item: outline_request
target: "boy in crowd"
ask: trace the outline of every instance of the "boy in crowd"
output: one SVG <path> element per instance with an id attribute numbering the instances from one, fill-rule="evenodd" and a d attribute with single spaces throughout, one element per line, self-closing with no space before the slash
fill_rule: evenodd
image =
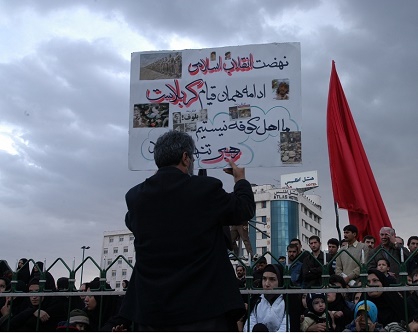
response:
<path id="1" fill-rule="evenodd" d="M 390 275 L 390 264 L 388 260 L 385 258 L 381 258 L 383 259 L 378 260 L 376 269 L 383 273 L 386 277 L 389 284 L 396 284 L 396 279 L 394 276 Z"/>
<path id="2" fill-rule="evenodd" d="M 304 332 L 307 331 L 335 331 L 335 326 L 334 319 L 332 313 L 328 310 L 328 318 L 326 312 L 326 294 L 322 293 L 309 293 L 306 297 L 306 301 L 308 312 L 305 314 L 303 322 L 301 324 L 300 330 Z"/>
<path id="3" fill-rule="evenodd" d="M 364 331 L 373 332 L 385 332 L 381 324 L 377 323 L 377 317 L 378 311 L 376 306 L 373 302 L 369 301 L 359 301 L 355 308 L 354 318 L 353 322 L 348 325 L 344 331 L 345 332 L 366 332 Z"/>

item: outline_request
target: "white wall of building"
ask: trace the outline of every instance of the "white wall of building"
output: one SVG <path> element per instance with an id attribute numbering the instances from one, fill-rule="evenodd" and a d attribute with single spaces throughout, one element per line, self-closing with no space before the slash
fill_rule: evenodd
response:
<path id="1" fill-rule="evenodd" d="M 132 269 L 128 263 L 129 263 L 133 266 L 135 262 L 134 235 L 127 229 L 125 230 L 109 231 L 105 231 L 103 237 L 102 258 L 101 256 L 102 261 L 101 266 L 107 269 L 111 265 L 107 272 L 106 279 L 112 288 L 118 291 L 122 291 L 122 281 L 126 279 L 129 281 L 132 273 Z M 119 258 L 117 261 L 118 255 L 122 255 L 126 260 Z M 112 265 L 110 264 L 116 260 L 116 262 Z"/>

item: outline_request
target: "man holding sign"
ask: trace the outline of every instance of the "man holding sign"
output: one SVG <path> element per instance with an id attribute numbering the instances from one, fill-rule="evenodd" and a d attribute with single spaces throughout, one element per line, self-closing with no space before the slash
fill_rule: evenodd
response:
<path id="1" fill-rule="evenodd" d="M 245 179 L 245 170 L 236 166 L 235 162 L 229 161 L 230 167 L 224 171 L 234 176 L 235 185 L 233 193 L 228 193 L 223 189 L 221 181 L 212 177 L 203 177 L 193 176 L 193 167 L 195 147 L 193 139 L 186 133 L 170 131 L 158 137 L 154 149 L 154 159 L 158 169 L 157 173 L 126 193 L 128 212 L 125 219 L 127 227 L 133 232 L 135 239 L 136 261 L 131 280 L 121 310 L 121 315 L 138 324 L 138 331 L 237 331 L 236 322 L 245 312 L 244 305 L 236 283 L 234 271 L 229 261 L 223 233 L 223 226 L 240 224 L 254 217 L 255 205 L 251 184 Z"/>

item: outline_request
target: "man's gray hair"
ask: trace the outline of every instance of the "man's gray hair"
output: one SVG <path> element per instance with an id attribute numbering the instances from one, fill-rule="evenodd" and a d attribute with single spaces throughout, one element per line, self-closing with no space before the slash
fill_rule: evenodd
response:
<path id="1" fill-rule="evenodd" d="M 387 233 L 391 235 L 395 235 L 395 230 L 393 228 L 389 227 L 383 227 L 380 229 L 380 233 Z"/>
<path id="2" fill-rule="evenodd" d="M 156 164 L 158 168 L 176 165 L 180 163 L 183 153 L 186 152 L 192 160 L 195 149 L 195 145 L 193 140 L 191 136 L 186 133 L 181 132 L 177 131 L 170 131 L 165 133 L 158 138 L 154 148 L 154 159 Z"/>

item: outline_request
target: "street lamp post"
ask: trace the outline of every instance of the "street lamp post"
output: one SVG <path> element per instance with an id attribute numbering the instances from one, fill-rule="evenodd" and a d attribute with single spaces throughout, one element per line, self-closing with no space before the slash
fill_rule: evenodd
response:
<path id="1" fill-rule="evenodd" d="M 82 263 L 81 270 L 80 285 L 82 285 L 83 279 L 83 271 L 85 255 L 85 250 L 90 249 L 90 246 L 83 246 L 81 247 L 82 251 Z"/>

